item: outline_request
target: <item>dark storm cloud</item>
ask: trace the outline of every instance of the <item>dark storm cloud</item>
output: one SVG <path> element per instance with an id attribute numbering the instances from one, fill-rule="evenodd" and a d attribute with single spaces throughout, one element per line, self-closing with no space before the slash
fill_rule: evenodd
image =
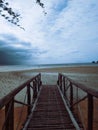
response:
<path id="1" fill-rule="evenodd" d="M 5 65 L 9 64 L 7 65 L 12 64 L 21 64 L 26 63 L 28 58 L 29 58 L 30 53 L 29 50 L 23 50 L 25 49 L 21 50 L 23 49 L 19 49 L 8 47 L 0 47 L 0 63 L 1 65 Z"/>
<path id="2" fill-rule="evenodd" d="M 4 45 L 9 46 L 11 44 L 15 44 L 19 43 L 24 46 L 26 47 L 30 46 L 30 43 L 28 42 L 21 41 L 21 40 L 12 34 L 0 34 L 0 44 Z M 4 40 L 1 40 L 2 39 Z M 2 45 L 0 45 L 0 46 L 1 46 Z"/>
<path id="3" fill-rule="evenodd" d="M 15 37 L 9 35 L 5 35 L 2 37 L 6 38 L 4 40 L 0 40 L 0 65 L 14 65 L 18 64 L 16 65 L 21 64 L 33 64 L 35 61 L 37 55 L 40 54 L 39 50 L 36 48 L 31 48 L 30 43 L 21 41 L 20 43 L 19 41 L 20 40 Z M 14 43 L 14 45 L 17 44 L 18 41 L 19 43 L 20 44 L 24 47 L 22 47 L 20 48 L 16 46 L 13 46 Z"/>
<path id="4" fill-rule="evenodd" d="M 4 37 L 5 40 L 10 41 L 14 41 L 14 42 L 19 40 L 13 35 L 11 34 L 3 34 L 0 36 Z"/>

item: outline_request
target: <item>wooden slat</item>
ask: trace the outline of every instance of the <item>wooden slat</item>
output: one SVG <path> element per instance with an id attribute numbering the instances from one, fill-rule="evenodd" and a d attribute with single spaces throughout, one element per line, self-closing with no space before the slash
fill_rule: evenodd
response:
<path id="1" fill-rule="evenodd" d="M 33 112 L 32 117 L 28 125 L 27 130 L 75 130 L 75 128 L 68 114 L 68 112 L 67 112 L 62 99 L 58 89 L 57 86 L 53 85 L 55 86 L 47 85 L 49 86 L 43 86 L 35 108 Z"/>

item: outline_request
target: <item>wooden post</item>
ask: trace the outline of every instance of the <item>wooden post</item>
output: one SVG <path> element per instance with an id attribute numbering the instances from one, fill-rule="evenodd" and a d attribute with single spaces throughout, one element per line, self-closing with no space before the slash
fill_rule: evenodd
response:
<path id="1" fill-rule="evenodd" d="M 30 84 L 28 84 L 27 87 L 27 104 L 29 105 L 28 108 L 28 116 L 30 114 L 31 110 L 31 105 L 30 107 L 31 103 L 31 97 L 30 88 Z"/>
<path id="2" fill-rule="evenodd" d="M 58 76 L 57 84 L 59 87 L 60 77 L 60 73 Z"/>
<path id="3" fill-rule="evenodd" d="M 37 83 L 38 81 L 38 92 L 40 89 L 40 76 L 38 76 L 37 81 L 38 79 Z"/>
<path id="4" fill-rule="evenodd" d="M 62 74 L 59 74 L 58 79 L 58 85 L 60 89 L 61 79 L 60 81 L 61 77 L 60 79 L 61 75 Z"/>
<path id="5" fill-rule="evenodd" d="M 42 84 L 41 78 L 41 74 L 39 74 L 38 82 L 39 84 L 38 83 L 39 89 L 39 91 Z"/>
<path id="6" fill-rule="evenodd" d="M 73 87 L 71 81 L 70 83 L 70 107 L 72 111 L 73 109 Z"/>
<path id="7" fill-rule="evenodd" d="M 93 96 L 89 94 L 88 95 L 88 129 L 86 130 L 93 130 Z"/>
<path id="8" fill-rule="evenodd" d="M 42 84 L 41 78 L 41 74 L 39 74 L 39 86 L 43 85 Z"/>
<path id="9" fill-rule="evenodd" d="M 6 121 L 5 124 L 5 130 L 14 130 L 14 99 L 12 99 L 5 107 L 5 117 Z"/>
<path id="10" fill-rule="evenodd" d="M 37 90 L 36 85 L 36 81 L 33 81 L 33 89 L 34 87 L 33 92 L 33 99 L 35 100 L 37 97 Z"/>
<path id="11" fill-rule="evenodd" d="M 43 85 L 42 84 L 41 79 L 41 74 L 39 74 L 39 86 Z"/>
<path id="12" fill-rule="evenodd" d="M 60 73 L 60 88 L 62 92 L 62 75 Z"/>
<path id="13" fill-rule="evenodd" d="M 64 92 L 64 96 L 66 96 L 66 92 L 65 85 L 65 77 L 63 77 L 63 82 Z"/>

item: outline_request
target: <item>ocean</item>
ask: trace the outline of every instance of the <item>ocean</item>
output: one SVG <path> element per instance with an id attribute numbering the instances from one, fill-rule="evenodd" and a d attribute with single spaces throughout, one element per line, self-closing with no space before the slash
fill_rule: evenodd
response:
<path id="1" fill-rule="evenodd" d="M 76 67 L 80 66 L 78 67 L 83 66 L 98 66 L 98 64 L 96 63 L 68 63 L 64 64 L 43 64 L 29 65 L 0 65 L 0 72 L 16 71 L 23 70 L 37 69 L 44 68 L 49 68 L 62 67 Z"/>

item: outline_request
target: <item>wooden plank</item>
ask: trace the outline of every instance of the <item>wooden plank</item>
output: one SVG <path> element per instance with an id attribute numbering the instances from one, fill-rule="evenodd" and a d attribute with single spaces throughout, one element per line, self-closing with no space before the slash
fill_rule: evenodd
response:
<path id="1" fill-rule="evenodd" d="M 75 130 L 75 128 L 68 114 L 68 112 L 67 112 L 62 99 L 58 90 L 57 86 L 55 85 L 48 85 L 46 86 L 42 86 L 42 89 L 41 89 L 39 97 L 34 108 L 33 109 L 33 114 L 32 112 L 29 118 L 28 124 L 22 129 L 25 130 L 31 130 L 29 129 L 36 130 L 41 130 L 39 129 L 46 130 L 65 130 L 65 129 L 70 130 L 72 130 L 70 129 Z"/>
<path id="2" fill-rule="evenodd" d="M 73 115 L 66 102 L 60 89 L 59 88 L 58 86 L 59 91 L 63 101 L 67 111 L 72 121 L 74 126 L 75 126 L 76 130 L 80 130 L 81 129 L 78 124 Z"/>

